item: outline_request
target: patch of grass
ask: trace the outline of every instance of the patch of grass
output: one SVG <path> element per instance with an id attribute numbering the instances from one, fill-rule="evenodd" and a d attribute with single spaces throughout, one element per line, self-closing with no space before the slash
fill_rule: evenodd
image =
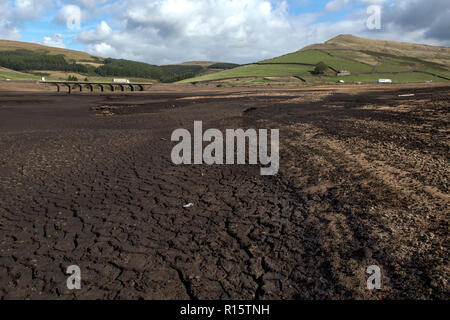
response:
<path id="1" fill-rule="evenodd" d="M 329 55 L 321 51 L 317 50 L 311 50 L 307 51 L 301 51 L 292 53 L 271 59 L 261 61 L 261 63 L 301 63 L 314 65 L 327 58 Z"/>
<path id="2" fill-rule="evenodd" d="M 306 51 L 301 51 L 293 53 L 276 58 L 262 61 L 261 63 L 299 63 L 315 65 L 321 62 L 325 63 L 336 70 L 347 70 L 351 72 L 368 72 L 372 71 L 373 67 L 369 65 L 343 57 L 334 56 L 325 52 L 318 50 L 308 50 Z"/>
<path id="3" fill-rule="evenodd" d="M 257 77 L 283 76 L 308 74 L 310 72 L 314 70 L 314 66 L 306 66 L 285 64 L 275 65 L 267 64 L 269 65 L 259 65 L 253 64 L 239 67 L 232 69 L 219 72 L 181 81 L 181 83 L 185 83 L 203 81 L 208 81 L 230 79 L 234 78 Z"/>
<path id="4" fill-rule="evenodd" d="M 379 65 L 376 66 L 374 70 L 377 72 L 382 73 L 410 71 L 414 69 L 415 65 L 414 63 L 396 60 L 397 59 L 384 58 Z"/>
<path id="5" fill-rule="evenodd" d="M 15 80 L 36 80 L 40 79 L 40 77 L 32 74 L 30 74 L 18 72 L 4 68 L 0 68 L 0 80 L 4 80 L 8 79 Z"/>
<path id="6" fill-rule="evenodd" d="M 383 53 L 371 51 L 362 51 L 362 52 L 375 56 L 384 60 L 387 58 L 392 61 L 397 61 L 397 63 L 402 63 L 400 62 L 414 66 L 423 66 L 434 69 L 439 70 L 448 70 L 448 66 L 441 64 L 433 62 L 423 60 L 415 57 L 402 56 L 392 55 L 394 54 Z"/>
<path id="7" fill-rule="evenodd" d="M 377 58 L 359 51 L 345 50 L 327 50 L 325 51 L 336 57 L 338 57 L 344 59 L 348 59 L 365 64 L 367 64 L 373 66 L 377 65 L 379 61 L 378 62 Z"/>
<path id="8" fill-rule="evenodd" d="M 450 79 L 450 71 L 441 70 L 437 70 L 432 68 L 428 68 L 427 67 L 423 68 L 420 68 L 417 70 L 427 72 L 442 76 Z"/>

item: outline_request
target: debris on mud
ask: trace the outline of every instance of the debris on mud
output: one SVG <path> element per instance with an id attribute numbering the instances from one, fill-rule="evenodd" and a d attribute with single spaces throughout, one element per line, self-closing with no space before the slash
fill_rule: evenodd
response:
<path id="1" fill-rule="evenodd" d="M 188 203 L 184 205 L 183 204 L 183 208 L 189 208 L 194 206 L 194 204 L 192 203 Z"/>
<path id="2" fill-rule="evenodd" d="M 99 115 L 110 116 L 118 114 L 126 113 L 126 110 L 123 109 L 131 108 L 135 108 L 138 106 L 134 105 L 99 105 L 101 106 L 97 106 L 91 107 L 91 110 L 95 112 L 95 113 Z"/>

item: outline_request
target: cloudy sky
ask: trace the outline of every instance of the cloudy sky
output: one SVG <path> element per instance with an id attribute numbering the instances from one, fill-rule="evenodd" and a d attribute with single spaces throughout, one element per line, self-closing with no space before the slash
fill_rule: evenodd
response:
<path id="1" fill-rule="evenodd" d="M 47 45 L 86 51 L 99 56 L 131 59 L 157 64 L 164 64 L 195 60 L 223 61 L 241 63 L 251 62 L 295 51 L 309 44 L 323 42 L 339 34 L 353 34 L 363 37 L 450 46 L 450 0 L 119 0 L 0 0 L 0 39 L 16 40 L 40 43 Z M 374 11 L 367 8 L 374 5 L 381 7 L 381 29 L 374 28 Z M 369 18 L 372 24 L 370 29 L 367 23 Z"/>

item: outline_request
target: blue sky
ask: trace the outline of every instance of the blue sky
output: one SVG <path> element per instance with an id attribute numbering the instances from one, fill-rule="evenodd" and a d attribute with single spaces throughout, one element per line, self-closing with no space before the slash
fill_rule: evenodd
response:
<path id="1" fill-rule="evenodd" d="M 448 46 L 450 42 L 450 1 L 445 0 L 277 0 L 85 0 L 0 0 L 0 38 L 40 43 L 48 45 L 86 51 L 99 56 L 132 59 L 158 64 L 197 60 L 227 61 L 241 63 L 250 62 L 283 54 L 297 50 L 309 44 L 322 42 L 340 34 L 352 34 L 364 37 Z M 371 15 L 366 10 L 373 5 L 380 7 L 380 28 L 369 28 L 367 22 Z"/>

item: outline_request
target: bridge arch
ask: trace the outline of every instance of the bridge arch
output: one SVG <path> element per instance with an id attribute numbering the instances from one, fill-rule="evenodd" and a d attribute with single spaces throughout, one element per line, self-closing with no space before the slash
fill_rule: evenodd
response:
<path id="1" fill-rule="evenodd" d="M 68 93 L 70 94 L 72 91 L 72 87 L 70 83 L 64 83 L 64 85 L 68 87 Z"/>

